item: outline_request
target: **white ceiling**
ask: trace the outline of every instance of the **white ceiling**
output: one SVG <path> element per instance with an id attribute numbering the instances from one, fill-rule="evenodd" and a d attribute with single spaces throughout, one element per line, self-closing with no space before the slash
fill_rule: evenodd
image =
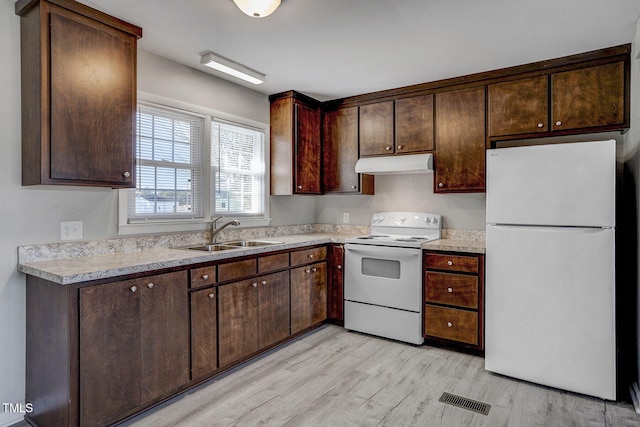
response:
<path id="1" fill-rule="evenodd" d="M 259 19 L 246 16 L 229 0 L 80 0 L 86 4 L 143 28 L 143 37 L 139 42 L 139 48 L 212 74 L 216 72 L 200 65 L 200 52 L 211 51 L 267 75 L 267 81 L 260 86 L 238 83 L 268 94 L 294 89 L 321 100 L 326 100 L 442 79 L 569 55 L 631 42 L 640 12 L 640 0 L 285 0 L 272 16 Z"/>

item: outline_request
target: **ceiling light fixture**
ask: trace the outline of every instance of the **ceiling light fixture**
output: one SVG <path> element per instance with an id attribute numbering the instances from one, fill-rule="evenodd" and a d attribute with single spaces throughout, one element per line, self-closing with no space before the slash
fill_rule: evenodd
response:
<path id="1" fill-rule="evenodd" d="M 260 18 L 268 16 L 274 12 L 281 4 L 281 0 L 233 0 L 240 10 L 247 15 L 253 17 Z"/>
<path id="2" fill-rule="evenodd" d="M 266 76 L 256 71 L 250 69 L 242 65 L 209 52 L 201 55 L 201 64 L 235 77 L 254 84 L 259 84 L 264 83 Z"/>

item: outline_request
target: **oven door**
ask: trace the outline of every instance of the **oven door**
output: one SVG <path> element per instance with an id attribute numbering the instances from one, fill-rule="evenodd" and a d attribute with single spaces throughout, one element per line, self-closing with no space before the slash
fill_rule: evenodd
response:
<path id="1" fill-rule="evenodd" d="M 379 246 L 373 245 L 347 243 L 345 247 L 345 261 L 344 296 L 345 300 L 416 312 L 421 312 L 422 302 L 421 249 Z"/>

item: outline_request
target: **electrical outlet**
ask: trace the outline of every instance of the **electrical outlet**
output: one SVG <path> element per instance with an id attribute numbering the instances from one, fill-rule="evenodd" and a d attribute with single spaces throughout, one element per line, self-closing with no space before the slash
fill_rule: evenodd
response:
<path id="1" fill-rule="evenodd" d="M 350 216 L 348 212 L 344 212 L 346 213 L 343 213 L 343 223 L 349 223 L 350 219 Z"/>
<path id="2" fill-rule="evenodd" d="M 60 226 L 61 240 L 65 241 L 66 240 L 77 240 L 82 239 L 82 235 L 83 221 L 61 221 Z"/>

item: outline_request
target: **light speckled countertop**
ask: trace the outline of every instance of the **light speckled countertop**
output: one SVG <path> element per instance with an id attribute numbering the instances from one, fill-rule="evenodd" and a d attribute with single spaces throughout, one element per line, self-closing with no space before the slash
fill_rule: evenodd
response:
<path id="1" fill-rule="evenodd" d="M 342 243 L 349 237 L 368 234 L 367 227 L 355 227 L 316 225 L 314 226 L 297 226 L 258 232 L 245 232 L 241 235 L 231 234 L 220 240 L 255 239 L 280 242 L 271 246 L 259 247 L 241 248 L 217 252 L 204 252 L 171 248 L 177 246 L 194 245 L 205 240 L 203 233 L 188 238 L 167 236 L 132 239 L 116 239 L 92 242 L 78 242 L 59 244 L 18 247 L 18 271 L 64 285 L 158 270 L 281 250 L 288 250 L 306 246 L 333 243 Z M 424 244 L 422 249 L 478 253 L 484 253 L 484 233 L 452 230 L 443 230 L 443 239 Z"/>

